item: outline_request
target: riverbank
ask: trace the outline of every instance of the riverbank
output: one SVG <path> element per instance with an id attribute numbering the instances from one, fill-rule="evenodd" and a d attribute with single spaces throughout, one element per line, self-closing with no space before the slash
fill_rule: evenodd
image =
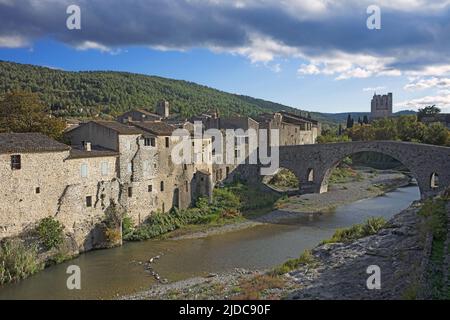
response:
<path id="1" fill-rule="evenodd" d="M 396 215 L 389 221 L 388 226 L 382 229 L 374 235 L 355 240 L 348 243 L 329 243 L 318 246 L 297 260 L 297 266 L 291 271 L 278 276 L 269 270 L 247 270 L 237 269 L 233 271 L 207 277 L 198 277 L 165 285 L 157 285 L 143 292 L 125 297 L 123 299 L 411 299 L 430 298 L 435 289 L 428 285 L 434 281 L 435 273 L 428 272 L 435 269 L 432 259 L 433 233 L 429 223 L 432 212 L 427 218 L 422 202 L 415 202 L 410 207 Z M 381 274 L 381 289 L 369 290 L 366 285 L 368 277 L 367 268 L 374 265 L 379 266 Z M 443 272 L 446 276 L 441 278 L 441 282 L 448 283 L 448 272 Z M 450 218 L 450 207 L 447 200 L 446 216 Z M 448 253 L 443 253 L 444 261 L 448 261 Z M 445 244 L 449 241 L 449 233 L 447 233 Z M 443 268 L 448 265 L 444 263 Z"/>
<path id="2" fill-rule="evenodd" d="M 292 219 L 298 218 L 299 214 L 316 214 L 332 210 L 336 207 L 344 205 L 360 200 L 380 196 L 390 191 L 409 184 L 411 178 L 399 172 L 390 170 L 377 170 L 370 168 L 361 168 L 357 170 L 359 178 L 358 180 L 349 179 L 340 183 L 330 184 L 328 193 L 318 194 L 309 194 L 294 196 L 287 198 L 282 198 L 275 203 L 275 210 L 268 208 L 247 214 L 234 221 L 230 220 L 229 223 L 218 225 L 204 225 L 188 226 L 174 231 L 164 236 L 167 239 L 177 240 L 203 238 L 215 235 L 242 230 L 266 223 L 282 223 Z"/>

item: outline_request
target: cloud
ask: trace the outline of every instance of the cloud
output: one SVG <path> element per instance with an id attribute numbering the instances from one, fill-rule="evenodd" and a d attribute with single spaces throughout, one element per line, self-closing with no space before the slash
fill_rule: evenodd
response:
<path id="1" fill-rule="evenodd" d="M 441 93 L 437 95 L 431 95 L 420 98 L 413 99 L 395 103 L 395 107 L 401 108 L 405 108 L 416 110 L 422 108 L 426 106 L 435 105 L 440 108 L 444 112 L 450 112 L 450 92 L 446 91 Z"/>
<path id="2" fill-rule="evenodd" d="M 442 76 L 450 73 L 450 41 L 448 37 L 450 30 L 450 0 L 282 0 L 152 0 L 135 0 L 131 1 L 115 0 L 79 0 L 75 2 L 81 7 L 82 30 L 70 30 L 66 29 L 66 6 L 73 4 L 73 0 L 0 0 L 0 47 L 14 48 L 28 46 L 38 39 L 51 38 L 82 50 L 99 50 L 103 52 L 112 52 L 128 46 L 140 46 L 168 50 L 188 50 L 192 48 L 206 48 L 214 51 L 242 55 L 254 63 L 268 64 L 279 58 L 300 58 L 298 73 L 303 76 L 328 75 L 340 80 L 378 76 L 397 76 L 405 74 L 412 76 Z M 366 8 L 373 3 L 380 5 L 382 16 L 382 29 L 374 31 L 366 28 Z"/>
<path id="3" fill-rule="evenodd" d="M 0 36 L 0 47 L 11 48 L 17 48 L 24 47 L 29 45 L 29 43 L 27 40 L 20 36 L 11 36 L 5 35 L 7 36 Z"/>
<path id="4" fill-rule="evenodd" d="M 431 78 L 417 78 L 413 81 L 406 85 L 404 87 L 405 90 L 413 91 L 422 90 L 433 88 L 437 88 L 441 89 L 446 88 L 450 88 L 450 78 L 445 78 L 433 77 Z"/>

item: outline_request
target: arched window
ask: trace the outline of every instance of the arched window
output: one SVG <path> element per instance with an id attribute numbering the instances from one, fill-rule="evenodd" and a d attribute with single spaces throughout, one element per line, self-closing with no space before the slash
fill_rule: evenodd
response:
<path id="1" fill-rule="evenodd" d="M 434 189 L 434 188 L 438 188 L 439 186 L 439 177 L 437 173 L 432 173 L 430 180 L 430 187 Z"/>
<path id="2" fill-rule="evenodd" d="M 314 170 L 313 168 L 309 168 L 307 174 L 307 181 L 309 182 L 313 182 L 314 180 Z"/>

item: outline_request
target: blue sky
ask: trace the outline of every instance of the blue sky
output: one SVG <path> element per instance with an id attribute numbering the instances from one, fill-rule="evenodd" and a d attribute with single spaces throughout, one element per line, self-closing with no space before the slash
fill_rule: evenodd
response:
<path id="1" fill-rule="evenodd" d="M 450 30 L 450 0 L 399 0 L 381 1 L 349 0 L 286 0 L 281 2 L 273 0 L 175 0 L 171 1 L 115 0 L 68 1 L 64 0 L 0 0 L 0 60 L 27 63 L 73 71 L 84 70 L 114 70 L 141 73 L 191 81 L 229 92 L 249 95 L 308 110 L 327 112 L 369 111 L 371 98 L 375 90 L 379 93 L 394 92 L 394 110 L 415 109 L 434 103 L 445 111 L 450 112 L 450 43 L 448 35 Z M 381 30 L 369 30 L 366 25 L 367 7 L 372 4 L 378 4 L 381 15 Z M 81 30 L 67 30 L 67 6 L 77 4 L 81 10 Z"/>

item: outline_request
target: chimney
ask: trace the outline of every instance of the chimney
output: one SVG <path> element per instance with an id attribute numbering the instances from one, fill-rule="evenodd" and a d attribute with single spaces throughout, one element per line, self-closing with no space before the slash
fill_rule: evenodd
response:
<path id="1" fill-rule="evenodd" d="M 91 142 L 86 142 L 85 141 L 84 146 L 85 151 L 89 151 L 88 152 L 92 151 Z"/>

